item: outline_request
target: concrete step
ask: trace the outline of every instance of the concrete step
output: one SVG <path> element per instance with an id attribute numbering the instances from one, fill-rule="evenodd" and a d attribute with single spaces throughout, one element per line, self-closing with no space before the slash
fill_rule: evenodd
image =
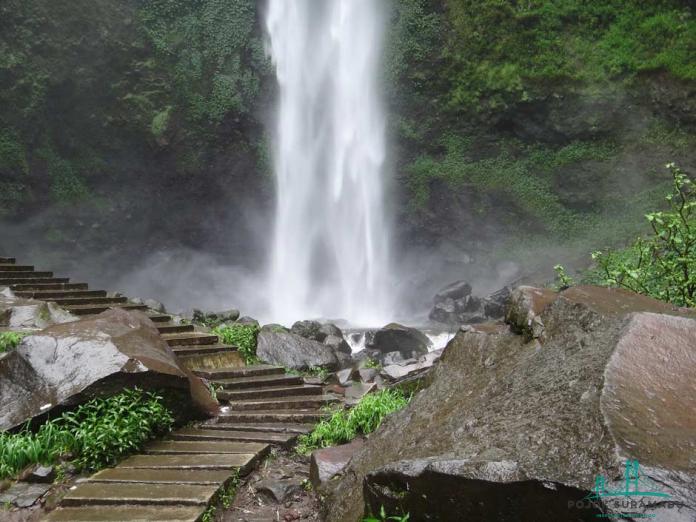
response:
<path id="1" fill-rule="evenodd" d="M 146 488 L 142 484 L 122 483 L 93 483 L 88 482 L 79 484 L 75 489 L 69 490 L 60 504 L 65 507 L 96 505 L 182 505 L 207 506 L 219 488 L 217 485 L 165 484 L 148 484 Z"/>
<path id="2" fill-rule="evenodd" d="M 122 522 L 127 521 L 150 522 L 197 522 L 205 509 L 200 506 L 125 506 L 113 505 L 108 507 L 102 506 L 88 506 L 76 508 L 58 508 L 42 519 L 47 522 Z"/>
<path id="3" fill-rule="evenodd" d="M 222 414 L 218 417 L 221 422 L 230 424 L 239 423 L 265 423 L 296 424 L 317 423 L 331 415 L 330 413 L 315 409 L 300 409 L 280 410 L 273 409 L 270 410 L 232 411 Z"/>
<path id="4" fill-rule="evenodd" d="M 61 290 L 44 289 L 40 290 L 27 290 L 15 291 L 15 294 L 20 297 L 31 298 L 47 301 L 64 298 L 75 298 L 98 297 L 106 297 L 106 291 L 102 290 L 67 290 L 63 289 Z"/>
<path id="5" fill-rule="evenodd" d="M 272 433 L 305 434 L 311 432 L 314 428 L 315 424 L 279 424 L 251 422 L 247 423 L 238 422 L 234 424 L 222 423 L 215 423 L 205 424 L 201 426 L 207 429 L 230 431 L 259 432 Z"/>
<path id="6" fill-rule="evenodd" d="M 168 469 L 139 469 L 107 468 L 97 473 L 89 478 L 89 482 L 120 482 L 143 483 L 143 484 L 154 483 L 197 484 L 212 484 L 223 485 L 231 476 L 229 470 L 190 470 Z"/>
<path id="7" fill-rule="evenodd" d="M 251 431 L 223 430 L 215 429 L 189 428 L 184 428 L 171 435 L 173 439 L 183 441 L 209 441 L 248 442 L 271 444 L 278 444 L 283 445 L 288 443 L 295 439 L 298 434 L 290 433 L 286 433 Z"/>
<path id="8" fill-rule="evenodd" d="M 168 334 L 179 333 L 192 332 L 196 329 L 193 325 L 189 324 L 179 324 L 168 323 L 164 324 L 156 324 L 158 331 L 162 334 Z"/>
<path id="9" fill-rule="evenodd" d="M 136 455 L 129 457 L 120 463 L 117 468 L 132 469 L 166 469 L 189 470 L 239 470 L 240 474 L 246 474 L 257 462 L 258 456 L 254 454 L 199 454 L 193 455 L 175 455 Z"/>
<path id="10" fill-rule="evenodd" d="M 148 454 L 248 454 L 255 453 L 264 456 L 269 449 L 268 444 L 227 441 L 215 441 L 167 440 L 150 443 L 144 448 L 143 453 Z"/>
<path id="11" fill-rule="evenodd" d="M 200 345 L 178 346 L 172 346 L 172 349 L 178 357 L 209 355 L 228 352 L 236 352 L 236 347 L 231 345 L 217 344 L 213 344 L 209 345 Z"/>
<path id="12" fill-rule="evenodd" d="M 193 332 L 194 333 L 171 334 L 163 334 L 162 337 L 170 346 L 181 346 L 204 345 L 214 344 L 218 343 L 219 338 L 215 335 L 205 333 Z"/>
<path id="13" fill-rule="evenodd" d="M 200 368 L 194 370 L 194 373 L 211 381 L 218 381 L 221 379 L 231 379 L 275 375 L 285 375 L 285 369 L 281 367 L 261 364 L 259 365 L 254 365 L 237 368 L 228 368 L 204 369 Z"/>
<path id="14" fill-rule="evenodd" d="M 34 266 L 30 265 L 18 265 L 14 263 L 0 263 L 0 272 L 13 272 L 17 271 L 20 272 L 34 272 Z"/>
<path id="15" fill-rule="evenodd" d="M 239 412 L 261 410 L 305 410 L 318 409 L 324 406 L 337 402 L 336 398 L 331 396 L 317 395 L 310 396 L 284 397 L 277 398 L 230 401 L 229 406 L 233 412 Z"/>
<path id="16" fill-rule="evenodd" d="M 146 311 L 148 307 L 144 305 L 128 304 L 119 304 L 107 304 L 67 305 L 62 305 L 63 308 L 78 316 L 95 315 L 103 312 L 111 308 L 121 308 L 127 310 L 135 310 Z"/>
<path id="17" fill-rule="evenodd" d="M 53 278 L 53 272 L 48 271 L 38 272 L 35 271 L 23 272 L 0 270 L 0 279 L 30 279 L 49 278 Z"/>
<path id="18" fill-rule="evenodd" d="M 56 298 L 46 299 L 62 306 L 63 305 L 105 305 L 125 304 L 129 300 L 125 297 L 79 297 L 75 298 L 69 297 L 64 298 Z"/>
<path id="19" fill-rule="evenodd" d="M 1 257 L 0 255 L 0 264 L 14 264 L 16 263 L 16 259 L 11 257 Z"/>
<path id="20" fill-rule="evenodd" d="M 42 282 L 42 279 L 39 279 L 34 282 L 15 284 L 11 284 L 10 286 L 13 291 L 35 291 L 58 290 L 88 290 L 88 284 L 84 283 L 77 283 L 57 282 L 50 283 Z"/>
<path id="21" fill-rule="evenodd" d="M 234 391 L 224 390 L 217 393 L 218 399 L 231 401 L 248 400 L 254 400 L 272 398 L 279 398 L 295 396 L 305 396 L 320 395 L 324 392 L 321 386 L 307 385 L 300 384 L 295 386 L 273 386 L 258 388 L 252 388 Z"/>
<path id="22" fill-rule="evenodd" d="M 281 373 L 276 374 L 255 376 L 229 379 L 212 379 L 215 383 L 223 386 L 225 391 L 231 391 L 251 389 L 259 389 L 267 387 L 292 386 L 301 385 L 305 382 L 300 376 Z"/>
<path id="23" fill-rule="evenodd" d="M 171 315 L 154 313 L 152 314 L 148 314 L 149 319 L 154 322 L 158 325 L 162 323 L 169 323 L 172 319 Z"/>

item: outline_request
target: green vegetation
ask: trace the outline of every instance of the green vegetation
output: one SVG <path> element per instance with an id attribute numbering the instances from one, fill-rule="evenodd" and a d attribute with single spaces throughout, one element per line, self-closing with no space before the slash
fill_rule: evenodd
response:
<path id="1" fill-rule="evenodd" d="M 340 410 L 334 413 L 330 418 L 319 423 L 311 433 L 299 437 L 297 448 L 298 453 L 307 454 L 316 449 L 345 443 L 349 442 L 359 435 L 367 435 L 378 428 L 386 416 L 405 407 L 411 399 L 400 391 L 387 389 L 373 394 L 369 394 L 362 398 L 357 405 L 348 410 Z"/>
<path id="2" fill-rule="evenodd" d="M 218 508 L 221 507 L 225 510 L 230 508 L 235 497 L 240 484 L 240 479 L 239 472 L 235 471 L 225 487 L 217 493 L 215 497 L 206 510 L 202 515 L 201 522 L 211 522 L 217 519 L 216 518 Z"/>
<path id="3" fill-rule="evenodd" d="M 388 521 L 397 522 L 408 522 L 410 519 L 410 513 L 402 516 L 394 515 L 389 516 L 386 513 L 384 506 L 382 506 L 379 513 L 378 517 L 372 516 L 363 519 L 363 522 L 390 522 Z"/>
<path id="4" fill-rule="evenodd" d="M 223 343 L 232 345 L 236 347 L 244 359 L 247 365 L 255 364 L 259 361 L 256 355 L 257 341 L 258 334 L 260 330 L 259 326 L 255 324 L 235 324 L 231 325 L 222 325 L 213 329 L 213 333 L 219 336 Z"/>
<path id="5" fill-rule="evenodd" d="M 63 458 L 69 457 L 78 469 L 95 470 L 114 463 L 124 456 L 140 448 L 144 442 L 169 430 L 173 422 L 172 414 L 163 406 L 162 397 L 155 394 L 134 389 L 124 391 L 117 395 L 106 399 L 94 399 L 42 425 L 34 434 L 26 429 L 16 434 L 0 433 L 0 478 L 14 477 L 30 464 L 52 465 Z"/>
<path id="6" fill-rule="evenodd" d="M 696 307 L 696 193 L 693 182 L 683 171 L 673 164 L 666 165 L 671 172 L 673 180 L 673 192 L 666 197 L 669 206 L 668 210 L 649 213 L 646 217 L 652 229 L 651 236 L 638 238 L 630 247 L 619 251 L 597 251 L 591 255 L 598 268 L 589 276 L 603 285 L 621 287 L 681 306 Z"/>
<path id="7" fill-rule="evenodd" d="M 17 332 L 0 332 L 0 353 L 7 352 L 17 347 L 23 338 L 28 334 Z"/>

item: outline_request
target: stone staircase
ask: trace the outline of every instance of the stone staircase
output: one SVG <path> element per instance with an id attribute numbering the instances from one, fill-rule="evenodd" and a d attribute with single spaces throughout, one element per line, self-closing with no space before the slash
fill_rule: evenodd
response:
<path id="1" fill-rule="evenodd" d="M 207 421 L 175 430 L 165 439 L 150 443 L 141 453 L 127 458 L 116 466 L 98 472 L 69 491 L 58 508 L 44 519 L 55 522 L 79 521 L 198 521 L 223 488 L 235 477 L 249 473 L 268 453 L 273 445 L 288 447 L 301 434 L 311 431 L 315 423 L 327 415 L 323 407 L 336 401 L 334 397 L 326 395 L 321 386 L 306 384 L 301 376 L 288 374 L 280 367 L 265 365 L 246 366 L 234 347 L 220 343 L 216 335 L 199 331 L 192 325 L 174 323 L 171 316 L 149 310 L 147 306 L 130 302 L 123 296 L 110 297 L 105 290 L 90 290 L 86 283 L 71 283 L 68 278 L 55 277 L 52 272 L 36 271 L 33 266 L 16 264 L 15 258 L 0 257 L 0 286 L 9 286 L 16 296 L 54 302 L 77 316 L 95 315 L 114 307 L 142 311 L 148 315 L 182 364 L 210 382 L 216 388 L 218 400 L 224 405 L 221 415 Z"/>

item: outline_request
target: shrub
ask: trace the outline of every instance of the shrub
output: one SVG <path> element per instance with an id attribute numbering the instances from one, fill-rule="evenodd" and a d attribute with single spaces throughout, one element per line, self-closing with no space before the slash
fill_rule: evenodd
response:
<path id="1" fill-rule="evenodd" d="M 364 396 L 357 405 L 349 410 L 340 410 L 334 413 L 330 418 L 319 423 L 311 433 L 299 437 L 297 449 L 298 453 L 307 454 L 316 449 L 345 443 L 349 442 L 359 435 L 366 435 L 376 430 L 386 416 L 405 407 L 411 399 L 399 390 L 387 389 L 374 394 Z"/>
<path id="2" fill-rule="evenodd" d="M 15 332 L 0 332 L 0 354 L 11 350 L 17 347 L 23 338 L 27 334 Z"/>
<path id="3" fill-rule="evenodd" d="M 0 433 L 0 478 L 13 477 L 31 464 L 52 465 L 61 458 L 70 455 L 78 469 L 95 470 L 114 463 L 122 457 L 140 448 L 144 442 L 169 430 L 173 422 L 172 414 L 165 408 L 159 395 L 137 389 L 126 390 L 110 398 L 94 399 L 63 415 L 42 425 L 35 434 L 26 429 L 16 434 Z"/>
<path id="4" fill-rule="evenodd" d="M 666 197 L 670 207 L 667 211 L 649 213 L 646 217 L 652 229 L 652 235 L 637 239 L 632 246 L 622 251 L 593 252 L 592 256 L 598 267 L 591 276 L 595 281 L 605 285 L 621 287 L 681 306 L 696 307 L 696 194 L 692 181 L 683 171 L 673 164 L 666 165 L 671 172 L 673 180 L 673 192 Z"/>
<path id="5" fill-rule="evenodd" d="M 238 350 L 244 359 L 247 365 L 257 363 L 258 359 L 256 355 L 257 339 L 260 329 L 258 325 L 254 324 L 240 324 L 236 325 L 221 325 L 212 330 L 224 343 L 236 346 Z"/>

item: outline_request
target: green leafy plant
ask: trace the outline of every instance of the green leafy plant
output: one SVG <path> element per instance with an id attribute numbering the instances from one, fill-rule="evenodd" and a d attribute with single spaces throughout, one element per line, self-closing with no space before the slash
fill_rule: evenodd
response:
<path id="1" fill-rule="evenodd" d="M 375 369 L 379 370 L 382 369 L 382 365 L 376 360 L 371 358 L 367 358 L 364 363 L 364 367 L 368 369 Z"/>
<path id="2" fill-rule="evenodd" d="M 77 469 L 95 470 L 114 463 L 124 456 L 140 448 L 143 443 L 157 435 L 166 433 L 173 423 L 173 415 L 164 407 L 161 396 L 134 388 L 105 399 L 94 399 L 44 424 L 34 434 L 26 428 L 17 434 L 0 433 L 0 478 L 14 477 L 30 464 L 50 465 L 70 455 Z"/>
<path id="3" fill-rule="evenodd" d="M 23 338 L 27 334 L 16 332 L 0 332 L 0 353 L 6 352 L 11 350 L 17 347 Z"/>
<path id="4" fill-rule="evenodd" d="M 567 274 L 565 267 L 559 264 L 554 266 L 554 269 L 556 273 L 556 290 L 562 290 L 566 289 L 576 284 L 572 277 Z"/>
<path id="5" fill-rule="evenodd" d="M 255 324 L 236 324 L 234 325 L 222 325 L 213 329 L 213 333 L 219 337 L 225 344 L 236 346 L 246 363 L 248 365 L 257 363 L 259 360 L 256 355 L 257 341 L 258 334 L 260 330 L 259 326 Z"/>
<path id="6" fill-rule="evenodd" d="M 622 251 L 598 251 L 591 254 L 597 266 L 594 276 L 603 285 L 621 287 L 681 306 L 696 307 L 696 194 L 693 181 L 679 168 L 672 163 L 666 166 L 672 175 L 673 183 L 673 192 L 666 197 L 669 206 L 668 210 L 649 213 L 646 217 L 652 229 L 652 234 L 646 237 L 640 237 L 628 248 Z"/>
<path id="7" fill-rule="evenodd" d="M 387 389 L 376 393 L 367 395 L 360 400 L 358 404 L 349 410 L 338 410 L 330 418 L 319 423 L 311 433 L 298 437 L 297 453 L 307 454 L 316 449 L 345 443 L 349 442 L 359 435 L 367 435 L 377 429 L 386 416 L 405 407 L 410 400 L 410 396 L 406 396 L 403 392 L 393 389 Z"/>
<path id="8" fill-rule="evenodd" d="M 384 506 L 382 506 L 380 510 L 379 517 L 370 516 L 363 519 L 363 522 L 386 522 L 390 521 L 395 522 L 408 522 L 410 519 L 410 514 L 406 514 L 402 516 L 394 515 L 389 516 L 386 513 Z"/>

